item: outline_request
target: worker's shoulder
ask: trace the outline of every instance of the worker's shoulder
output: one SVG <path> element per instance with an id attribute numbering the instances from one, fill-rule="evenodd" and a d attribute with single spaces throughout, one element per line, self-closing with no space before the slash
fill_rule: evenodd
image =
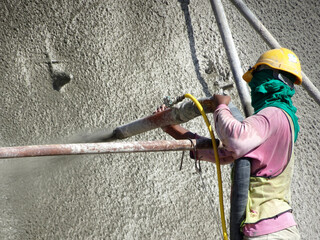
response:
<path id="1" fill-rule="evenodd" d="M 284 114 L 282 109 L 277 107 L 269 106 L 271 107 L 267 107 L 258 112 L 259 115 L 273 116 L 278 115 L 282 116 Z"/>
<path id="2" fill-rule="evenodd" d="M 279 126 L 279 127 L 283 125 L 283 124 L 287 126 L 288 122 L 286 115 L 282 109 L 277 107 L 266 107 L 256 114 L 267 119 L 271 124 L 271 122 Z"/>
<path id="3" fill-rule="evenodd" d="M 265 118 L 269 120 L 268 121 L 272 122 L 276 122 L 278 124 L 282 124 L 280 123 L 286 122 L 286 116 L 282 109 L 277 107 L 269 106 L 271 107 L 267 107 L 258 112 L 257 115 Z"/>

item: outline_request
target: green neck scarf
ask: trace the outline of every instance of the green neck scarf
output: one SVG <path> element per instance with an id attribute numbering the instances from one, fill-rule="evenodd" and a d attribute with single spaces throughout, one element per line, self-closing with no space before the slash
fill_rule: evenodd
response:
<path id="1" fill-rule="evenodd" d="M 295 90 L 290 88 L 290 87 L 281 81 L 273 77 L 273 70 L 263 70 L 258 72 L 254 73 L 253 77 L 249 85 L 251 89 L 252 106 L 254 109 L 254 114 L 267 107 L 271 106 L 280 108 L 290 115 L 292 119 L 294 126 L 294 132 L 295 134 L 294 141 L 296 141 L 298 134 L 300 128 L 298 122 L 298 118 L 295 113 L 296 113 L 297 109 L 293 106 L 291 98 L 294 94 Z"/>

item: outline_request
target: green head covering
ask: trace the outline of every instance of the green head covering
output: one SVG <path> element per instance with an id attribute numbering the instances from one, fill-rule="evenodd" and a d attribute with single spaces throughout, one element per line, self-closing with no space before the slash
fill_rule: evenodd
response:
<path id="1" fill-rule="evenodd" d="M 296 141 L 298 134 L 300 128 L 298 122 L 298 118 L 295 113 L 296 113 L 297 109 L 293 106 L 291 98 L 295 92 L 295 88 L 291 89 L 288 85 L 277 79 L 273 75 L 273 71 L 268 69 L 256 72 L 255 72 L 252 79 L 249 83 L 251 90 L 252 106 L 254 109 L 254 114 L 265 108 L 270 106 L 277 107 L 282 109 L 289 114 L 292 119 L 294 126 L 294 130 L 295 136 L 294 141 Z"/>

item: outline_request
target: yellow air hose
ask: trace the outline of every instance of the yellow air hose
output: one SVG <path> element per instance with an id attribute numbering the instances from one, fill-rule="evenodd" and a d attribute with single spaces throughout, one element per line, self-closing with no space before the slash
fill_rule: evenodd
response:
<path id="1" fill-rule="evenodd" d="M 216 144 L 215 137 L 213 132 L 212 127 L 204 111 L 202 106 L 197 99 L 192 96 L 192 95 L 188 93 L 183 96 L 190 99 L 191 99 L 195 104 L 203 117 L 204 120 L 207 126 L 210 133 L 211 138 L 213 147 L 215 160 L 217 168 L 217 172 L 219 191 L 220 213 L 224 240 L 228 240 L 227 232 L 226 227 L 224 211 L 223 198 L 223 193 L 222 182 L 220 164 L 218 153 L 218 149 Z"/>

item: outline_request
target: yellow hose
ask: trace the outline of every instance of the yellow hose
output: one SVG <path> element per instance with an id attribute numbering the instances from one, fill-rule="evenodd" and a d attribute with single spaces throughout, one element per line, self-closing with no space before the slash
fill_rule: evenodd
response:
<path id="1" fill-rule="evenodd" d="M 203 117 L 204 120 L 207 126 L 210 133 L 211 138 L 213 147 L 215 160 L 217 168 L 218 183 L 219 189 L 219 193 L 220 211 L 223 234 L 223 236 L 224 240 L 228 240 L 227 232 L 226 227 L 224 211 L 223 198 L 223 193 L 222 182 L 220 164 L 218 153 L 218 149 L 216 144 L 215 137 L 213 132 L 212 127 L 204 111 L 202 106 L 197 99 L 192 96 L 192 95 L 188 93 L 184 95 L 185 97 L 191 99 L 195 104 Z"/>

